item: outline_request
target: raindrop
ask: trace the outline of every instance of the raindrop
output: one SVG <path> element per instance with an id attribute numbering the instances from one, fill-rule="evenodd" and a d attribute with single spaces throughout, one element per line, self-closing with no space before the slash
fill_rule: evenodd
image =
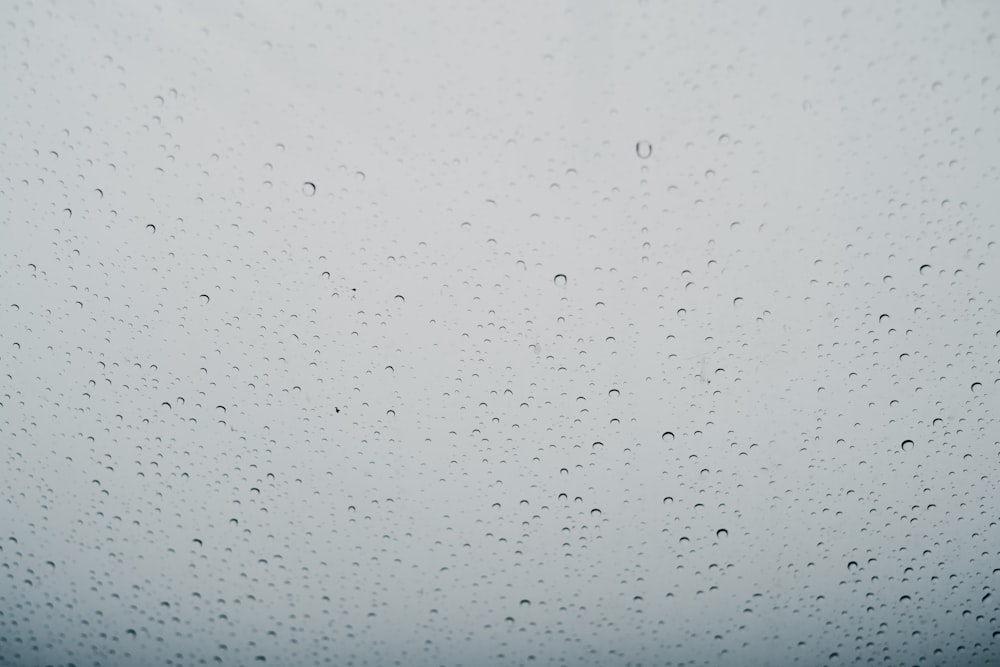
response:
<path id="1" fill-rule="evenodd" d="M 316 185 L 313 183 L 308 181 L 303 183 L 302 190 L 303 194 L 308 197 L 312 197 L 316 192 Z"/>
<path id="2" fill-rule="evenodd" d="M 979 390 L 982 386 L 983 385 L 979 382 L 973 382 L 970 387 L 971 391 L 975 392 Z"/>
<path id="3" fill-rule="evenodd" d="M 206 304 L 210 302 L 210 297 L 206 294 L 201 294 L 199 298 L 200 298 L 202 302 Z"/>
<path id="4" fill-rule="evenodd" d="M 652 152 L 652 144 L 648 141 L 639 141 L 636 145 L 636 152 L 637 156 L 641 159 L 647 159 L 651 156 Z"/>
<path id="5" fill-rule="evenodd" d="M 914 447 L 914 443 L 911 439 L 907 439 L 901 442 L 901 447 L 902 451 L 909 451 Z"/>
<path id="6" fill-rule="evenodd" d="M 724 528 L 721 528 L 716 531 L 716 534 L 717 538 L 723 538 L 728 537 L 728 530 Z"/>
<path id="7" fill-rule="evenodd" d="M 847 567 L 849 571 L 856 571 L 858 568 L 858 562 L 853 560 L 848 563 Z"/>
<path id="8" fill-rule="evenodd" d="M 661 438 L 664 441 L 671 441 L 675 439 L 675 434 L 671 431 L 666 431 L 662 433 Z"/>
<path id="9" fill-rule="evenodd" d="M 554 284 L 558 287 L 565 287 L 567 284 L 567 276 L 564 274 L 556 274 L 553 280 Z"/>
<path id="10" fill-rule="evenodd" d="M 593 516 L 599 516 L 603 513 L 602 512 L 599 508 L 593 508 L 589 513 Z"/>

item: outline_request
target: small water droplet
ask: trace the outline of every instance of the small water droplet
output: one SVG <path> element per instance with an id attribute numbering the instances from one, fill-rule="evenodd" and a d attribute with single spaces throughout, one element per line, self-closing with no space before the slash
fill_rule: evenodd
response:
<path id="1" fill-rule="evenodd" d="M 665 441 L 671 441 L 675 439 L 675 434 L 671 431 L 666 431 L 661 434 L 661 439 Z"/>
<path id="2" fill-rule="evenodd" d="M 716 534 L 717 538 L 723 538 L 728 537 L 728 530 L 724 528 L 721 528 L 717 530 Z"/>
<path id="3" fill-rule="evenodd" d="M 907 439 L 901 442 L 901 447 L 902 451 L 910 451 L 914 447 L 914 443 L 911 439 Z"/>
<path id="4" fill-rule="evenodd" d="M 566 274 L 556 274 L 553 280 L 554 284 L 558 287 L 565 287 L 568 280 Z"/>
<path id="5" fill-rule="evenodd" d="M 315 184 L 307 181 L 303 183 L 302 191 L 305 196 L 310 197 L 315 194 L 317 189 Z"/>
<path id="6" fill-rule="evenodd" d="M 651 156 L 652 152 L 652 144 L 648 141 L 639 141 L 636 145 L 636 152 L 637 156 L 641 159 L 647 159 Z"/>

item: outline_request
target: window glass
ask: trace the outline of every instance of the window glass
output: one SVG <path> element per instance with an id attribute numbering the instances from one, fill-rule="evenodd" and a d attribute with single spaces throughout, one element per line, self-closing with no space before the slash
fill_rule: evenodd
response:
<path id="1" fill-rule="evenodd" d="M 9 0 L 0 14 L 0 665 L 687 665 L 997 665 L 1000 636 L 1000 247 L 1000 8 L 990 2 L 346 2 Z"/>

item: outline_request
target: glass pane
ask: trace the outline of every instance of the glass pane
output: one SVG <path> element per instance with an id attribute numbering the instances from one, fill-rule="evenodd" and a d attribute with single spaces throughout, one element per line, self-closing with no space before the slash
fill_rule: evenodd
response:
<path id="1" fill-rule="evenodd" d="M 986 665 L 1000 662 L 1000 486 L 1000 248 L 1000 18 L 993 2 L 796 3 L 564 2 L 10 2 L 0 17 L 0 665 L 794 665 Z"/>

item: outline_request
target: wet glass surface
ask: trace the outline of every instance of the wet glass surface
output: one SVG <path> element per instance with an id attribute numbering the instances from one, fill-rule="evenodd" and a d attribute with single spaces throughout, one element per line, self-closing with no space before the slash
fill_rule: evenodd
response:
<path id="1" fill-rule="evenodd" d="M 1000 425 L 1000 18 L 993 2 L 779 3 L 509 3 L 13 2 L 0 13 L 0 665 L 847 665 L 988 665 L 1000 662 Z"/>

